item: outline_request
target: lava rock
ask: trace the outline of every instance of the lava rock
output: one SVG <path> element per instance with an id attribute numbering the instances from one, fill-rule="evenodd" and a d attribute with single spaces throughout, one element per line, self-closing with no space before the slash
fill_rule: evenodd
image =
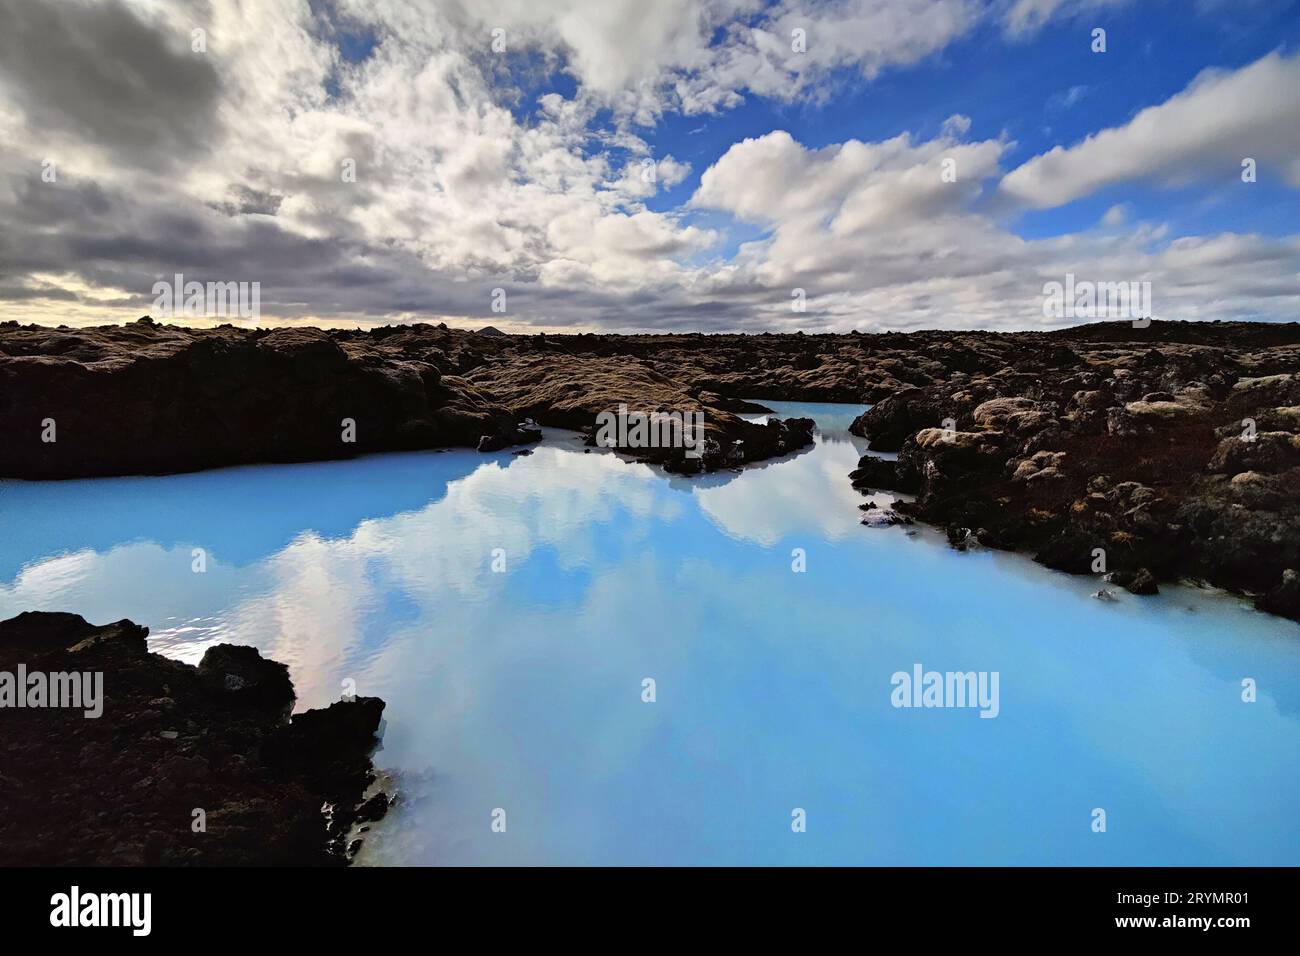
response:
<path id="1" fill-rule="evenodd" d="M 1153 573 L 1147 568 L 1141 568 L 1134 571 L 1122 570 L 1113 572 L 1108 579 L 1113 583 L 1124 588 L 1131 593 L 1138 595 L 1153 595 L 1158 593 L 1158 582 Z"/>
<path id="2" fill-rule="evenodd" d="M 102 673 L 102 713 L 90 720 L 79 707 L 5 709 L 5 757 L 0 792 L 0 865 L 42 866 L 231 865 L 345 865 L 348 829 L 373 775 L 370 757 L 384 704 L 376 698 L 287 718 L 286 707 L 295 697 L 284 666 L 262 658 L 255 649 L 221 644 L 208 650 L 198 668 L 147 651 L 147 629 L 128 621 L 98 627 L 73 614 L 29 612 L 0 623 L 0 669 L 12 672 L 21 661 L 32 671 Z"/>

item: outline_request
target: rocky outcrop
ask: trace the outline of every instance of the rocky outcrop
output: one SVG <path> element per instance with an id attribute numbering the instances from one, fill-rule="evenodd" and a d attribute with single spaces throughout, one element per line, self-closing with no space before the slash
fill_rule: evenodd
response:
<path id="1" fill-rule="evenodd" d="M 128 326 L 73 330 L 38 327 L 0 327 L 0 430 L 7 438 L 0 446 L 0 477 L 59 478 L 121 474 L 181 472 L 235 464 L 338 459 L 371 452 L 476 445 L 485 434 L 516 439 L 518 428 L 505 408 L 448 370 L 445 355 L 411 346 L 418 334 L 406 338 L 347 336 L 310 328 L 243 330 L 227 326 L 202 331 L 141 321 Z"/>
<path id="2" fill-rule="evenodd" d="M 885 459 L 867 454 L 861 458 L 857 467 L 849 476 L 854 488 L 868 494 L 874 489 L 879 489 L 899 491 L 910 493 L 917 490 L 916 476 L 909 471 L 906 477 L 900 477 L 896 461 Z"/>
<path id="3" fill-rule="evenodd" d="M 687 384 L 643 361 L 629 358 L 577 356 L 562 352 L 520 353 L 474 371 L 469 380 L 500 399 L 515 417 L 524 416 L 546 425 L 583 431 L 589 444 L 600 444 L 658 464 L 673 473 L 708 472 L 787 454 L 812 443 L 813 420 L 769 418 L 764 424 L 749 423 L 729 409 L 736 404 L 706 390 L 689 388 Z M 601 431 L 600 426 L 621 415 L 632 420 L 655 417 L 655 424 L 638 437 L 630 426 Z M 676 422 L 693 429 L 683 441 L 670 425 Z"/>
<path id="4" fill-rule="evenodd" d="M 630 356 L 580 355 L 545 338 L 468 332 L 428 324 L 331 333 L 315 328 L 239 329 L 226 325 L 211 330 L 159 325 L 146 318 L 129 325 L 76 329 L 0 324 L 0 476 L 37 479 L 188 471 L 236 464 L 337 459 L 372 452 L 459 446 L 495 451 L 542 438 L 537 424 L 590 430 L 595 414 L 623 403 L 635 411 L 702 412 L 708 446 L 699 457 L 683 455 L 683 449 L 624 449 L 678 472 L 709 471 L 785 454 L 811 443 L 811 421 L 752 425 L 735 414 L 753 408 L 738 397 L 720 395 Z M 581 347 L 586 337 L 565 337 Z"/>
<path id="5" fill-rule="evenodd" d="M 893 467 L 865 455 L 850 478 L 857 487 L 916 491 L 916 501 L 896 504 L 897 511 L 946 528 L 952 541 L 1031 551 L 1042 564 L 1071 573 L 1108 575 L 1111 582 L 1136 594 L 1157 593 L 1159 581 L 1192 578 L 1257 596 L 1260 608 L 1299 619 L 1293 568 L 1300 567 L 1300 385 L 1300 330 L 1293 325 L 1256 332 L 1253 326 L 1158 323 L 1140 331 L 1115 323 L 1040 336 L 1014 335 L 983 339 L 983 348 L 1004 351 L 1008 361 L 988 375 L 957 370 L 925 387 L 908 386 L 859 417 L 853 427 L 876 447 L 900 448 Z M 1071 364 L 1025 354 L 1016 341 L 1048 341 L 1070 340 Z"/>
<path id="6" fill-rule="evenodd" d="M 0 865 L 343 865 L 350 859 L 347 842 L 353 825 L 375 808 L 361 812 L 363 794 L 374 778 L 370 759 L 385 704 L 377 698 L 357 698 L 289 717 L 295 696 L 285 665 L 262 658 L 256 649 L 222 644 L 208 649 L 197 668 L 147 652 L 147 629 L 126 620 L 98 627 L 73 614 L 26 613 L 0 623 L 0 673 L 101 675 L 100 716 L 87 716 L 84 697 L 79 707 L 18 707 L 0 691 L 4 759 L 0 766 Z"/>
<path id="7" fill-rule="evenodd" d="M 849 429 L 851 433 L 869 439 L 868 446 L 871 450 L 895 452 L 901 449 L 906 439 L 920 429 L 939 425 L 943 416 L 940 406 L 922 390 L 917 388 L 909 388 L 888 396 L 854 420 Z"/>

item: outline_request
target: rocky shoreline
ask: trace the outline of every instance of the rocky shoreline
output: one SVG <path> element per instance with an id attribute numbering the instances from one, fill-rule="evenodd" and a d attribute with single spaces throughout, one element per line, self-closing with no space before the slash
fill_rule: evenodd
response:
<path id="1" fill-rule="evenodd" d="M 1073 574 L 1093 574 L 1137 594 L 1155 594 L 1161 581 L 1194 580 L 1252 596 L 1261 610 L 1300 620 L 1300 336 L 1295 326 L 1160 324 L 1141 331 L 1118 324 L 1086 327 L 1044 337 L 1039 357 L 1016 355 L 1020 343 L 984 339 L 962 342 L 961 365 L 945 379 L 896 391 L 855 420 L 851 431 L 870 440 L 870 450 L 897 452 L 897 462 L 867 454 L 849 477 L 864 494 L 875 488 L 916 494 L 916 500 L 896 506 L 897 515 L 941 526 L 956 547 L 976 545 L 1027 551 L 1046 566 Z"/>
<path id="2" fill-rule="evenodd" d="M 345 865 L 356 851 L 353 827 L 387 812 L 389 798 L 380 792 L 362 801 L 375 776 L 370 759 L 385 706 L 381 699 L 360 697 L 290 716 L 295 696 L 285 665 L 262 658 L 256 649 L 225 644 L 209 648 L 197 668 L 147 651 L 147 629 L 126 620 L 98 627 L 73 614 L 29 612 L 0 623 L 0 675 L 27 675 L 27 706 L 16 706 L 13 682 L 4 701 L 3 759 L 0 763 L 0 865 Z M 96 708 L 52 706 L 55 674 L 99 675 L 103 694 Z M 31 706 L 40 674 L 44 706 Z"/>
<path id="3" fill-rule="evenodd" d="M 600 355 L 580 355 L 543 337 L 486 335 L 422 324 L 333 333 L 313 328 L 239 329 L 229 325 L 207 330 L 159 324 L 146 317 L 128 325 L 73 329 L 0 323 L 0 434 L 0 478 L 47 479 L 184 472 L 239 464 L 332 460 L 376 452 L 458 447 L 495 451 L 541 439 L 536 423 L 595 432 L 596 416 L 624 404 L 635 411 L 701 415 L 705 432 L 700 456 L 687 456 L 681 447 L 624 447 L 619 449 L 678 473 L 707 472 L 792 452 L 812 442 L 811 421 L 749 423 L 734 413 L 751 407 L 634 361 L 611 361 Z"/>
<path id="4" fill-rule="evenodd" d="M 30 478 L 171 472 L 253 462 L 322 460 L 378 451 L 441 447 L 503 448 L 540 437 L 536 424 L 582 430 L 593 444 L 597 416 L 622 404 L 641 411 L 698 412 L 705 421 L 704 455 L 696 460 L 676 448 L 621 448 L 674 472 L 711 471 L 788 454 L 813 440 L 809 419 L 747 423 L 739 414 L 764 410 L 746 399 L 847 402 L 873 406 L 853 426 L 878 451 L 898 451 L 897 463 L 866 455 L 850 478 L 860 490 L 901 490 L 918 496 L 892 517 L 938 524 L 958 548 L 974 545 L 1029 551 L 1048 566 L 1072 573 L 1107 574 L 1114 585 L 1149 594 L 1163 581 L 1194 579 L 1258 597 L 1259 608 L 1300 620 L 1300 325 L 1227 322 L 1098 323 L 1048 332 L 939 332 L 821 335 L 509 335 L 418 324 L 353 331 L 189 329 L 142 320 L 128 325 L 75 330 L 0 323 L 0 429 L 11 439 L 0 446 L 0 476 Z M 57 441 L 43 441 L 46 426 L 57 429 Z"/>

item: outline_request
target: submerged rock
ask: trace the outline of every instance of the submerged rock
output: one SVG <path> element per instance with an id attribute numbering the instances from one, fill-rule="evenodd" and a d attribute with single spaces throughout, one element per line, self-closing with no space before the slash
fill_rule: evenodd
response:
<path id="1" fill-rule="evenodd" d="M 1148 568 L 1141 568 L 1135 571 L 1122 570 L 1114 572 L 1109 576 L 1109 580 L 1113 583 L 1124 588 L 1131 593 L 1138 595 L 1153 595 L 1158 593 L 1158 584 L 1156 578 Z"/>

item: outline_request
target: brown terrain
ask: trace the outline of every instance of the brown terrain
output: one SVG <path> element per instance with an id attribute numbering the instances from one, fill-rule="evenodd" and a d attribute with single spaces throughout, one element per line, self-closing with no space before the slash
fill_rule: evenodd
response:
<path id="1" fill-rule="evenodd" d="M 197 668 L 146 651 L 147 629 L 125 620 L 97 628 L 73 614 L 27 613 L 0 623 L 0 671 L 15 674 L 20 663 L 28 673 L 102 673 L 103 700 L 101 716 L 88 718 L 80 707 L 6 708 L 0 768 L 0 865 L 343 865 L 356 849 L 348 835 L 355 825 L 385 815 L 389 801 L 383 793 L 361 800 L 373 777 L 370 759 L 384 706 L 379 698 L 357 698 L 289 717 L 295 696 L 285 665 L 261 658 L 256 648 L 220 645 L 208 649 Z"/>
<path id="2" fill-rule="evenodd" d="M 373 452 L 461 446 L 493 451 L 542 437 L 532 422 L 570 428 L 594 425 L 597 413 L 625 403 L 634 411 L 701 412 L 705 420 L 704 457 L 687 459 L 682 448 L 624 449 L 675 471 L 708 471 L 783 454 L 811 443 L 812 422 L 751 424 L 731 411 L 748 408 L 633 359 L 615 364 L 538 337 L 489 336 L 420 324 L 332 334 L 312 328 L 242 330 L 227 326 L 204 330 L 156 324 L 146 318 L 131 324 L 75 330 L 0 323 L 0 431 L 8 439 L 0 448 L 0 477 L 39 479 L 181 472 L 236 464 L 337 459 Z"/>

